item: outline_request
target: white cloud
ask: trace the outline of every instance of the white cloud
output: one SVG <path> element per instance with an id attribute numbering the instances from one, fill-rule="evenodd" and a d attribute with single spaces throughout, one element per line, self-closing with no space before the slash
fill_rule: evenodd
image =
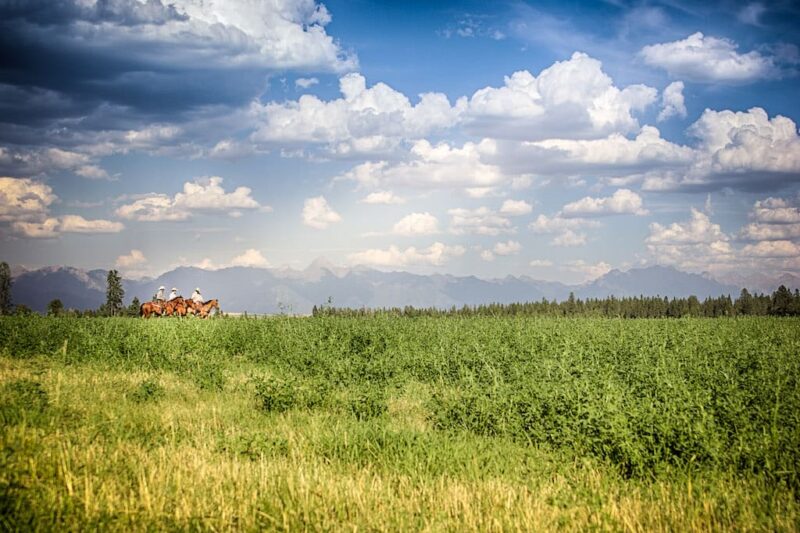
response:
<path id="1" fill-rule="evenodd" d="M 367 195 L 367 196 L 360 200 L 361 203 L 391 205 L 400 205 L 405 203 L 405 199 L 396 195 L 391 191 L 377 191 Z"/>
<path id="2" fill-rule="evenodd" d="M 480 253 L 480 257 L 485 261 L 489 262 L 494 261 L 495 257 L 494 253 L 490 250 L 482 250 Z"/>
<path id="3" fill-rule="evenodd" d="M 762 108 L 753 108 L 745 112 L 719 111 L 707 110 L 689 129 L 689 133 L 699 139 L 699 145 L 689 168 L 677 173 L 655 174 L 645 180 L 643 186 L 645 190 L 707 189 L 728 187 L 753 190 L 764 190 L 780 188 L 791 182 L 800 181 L 800 140 L 794 120 L 778 115 L 771 119 Z"/>
<path id="4" fill-rule="evenodd" d="M 387 249 L 371 249 L 349 255 L 348 258 L 351 264 L 382 267 L 398 268 L 419 265 L 426 265 L 441 266 L 453 258 L 464 254 L 466 249 L 462 246 L 447 246 L 439 241 L 426 248 L 418 249 L 412 246 L 402 250 L 393 244 Z"/>
<path id="5" fill-rule="evenodd" d="M 683 92 L 685 84 L 681 81 L 676 81 L 669 84 L 663 91 L 661 100 L 662 108 L 657 117 L 657 121 L 661 122 L 674 116 L 678 116 L 684 118 L 688 115 L 686 110 Z"/>
<path id="6" fill-rule="evenodd" d="M 246 250 L 241 254 L 233 258 L 230 263 L 230 266 L 249 267 L 266 268 L 270 266 L 269 261 L 264 257 L 260 251 L 251 248 Z"/>
<path id="7" fill-rule="evenodd" d="M 632 111 L 641 111 L 654 102 L 657 96 L 655 89 L 642 85 L 633 85 L 621 90 L 613 85 L 612 79 L 602 71 L 601 62 L 577 51 L 569 60 L 557 62 L 535 76 L 527 71 L 519 71 L 506 78 L 504 86 L 499 88 L 489 87 L 476 91 L 469 100 L 469 109 L 465 119 L 468 127 L 473 133 L 499 138 L 513 138 L 531 140 L 546 138 L 597 138 L 616 132 L 625 133 L 639 129 L 638 121 L 632 116 Z"/>
<path id="8" fill-rule="evenodd" d="M 302 215 L 304 224 L 316 229 L 325 229 L 331 224 L 336 223 L 341 221 L 341 216 L 330 207 L 326 199 L 322 196 L 316 197 L 305 199 Z"/>
<path id="9" fill-rule="evenodd" d="M 720 226 L 711 222 L 708 215 L 692 207 L 691 212 L 691 218 L 688 222 L 682 223 L 674 222 L 667 227 L 655 222 L 650 224 L 650 234 L 645 241 L 649 244 L 658 245 L 712 243 L 718 241 L 727 241 L 728 237 L 721 230 Z"/>
<path id="10" fill-rule="evenodd" d="M 52 191 L 51 187 L 43 183 L 26 178 L 0 177 L 0 221 L 22 221 L 41 218 L 46 216 L 50 205 L 58 199 Z"/>
<path id="11" fill-rule="evenodd" d="M 584 281 L 590 281 L 602 276 L 609 272 L 611 270 L 611 266 L 607 263 L 602 261 L 592 264 L 582 260 L 568 261 L 564 266 L 568 270 L 579 273 L 584 274 Z"/>
<path id="12" fill-rule="evenodd" d="M 649 227 L 650 233 L 645 241 L 648 251 L 658 263 L 671 265 L 688 270 L 719 270 L 729 268 L 736 262 L 736 251 L 730 246 L 729 236 L 724 233 L 719 225 L 712 222 L 707 214 L 692 208 L 690 220 L 683 222 L 675 222 L 667 226 L 652 222 Z"/>
<path id="13" fill-rule="evenodd" d="M 769 258 L 785 258 L 800 257 L 800 245 L 788 240 L 770 240 L 746 245 L 742 250 L 742 254 L 746 256 Z"/>
<path id="14" fill-rule="evenodd" d="M 399 235 L 403 235 L 407 236 L 414 235 L 427 235 L 434 234 L 439 232 L 438 219 L 429 213 L 413 213 L 404 217 L 393 226 L 392 233 Z"/>
<path id="15" fill-rule="evenodd" d="M 642 207 L 642 198 L 636 193 L 628 189 L 619 189 L 612 196 L 599 198 L 585 197 L 582 199 L 565 205 L 562 210 L 562 216 L 567 218 L 582 217 L 588 217 L 621 214 L 633 214 L 639 216 L 648 214 L 648 211 Z"/>
<path id="16" fill-rule="evenodd" d="M 554 266 L 553 265 L 552 261 L 548 260 L 544 260 L 536 259 L 537 260 L 531 260 L 529 263 L 530 267 L 541 268 L 549 267 Z"/>
<path id="17" fill-rule="evenodd" d="M 624 174 L 638 173 L 665 168 L 684 168 L 692 162 L 696 152 L 690 148 L 674 144 L 662 138 L 658 129 L 652 126 L 643 126 L 633 140 L 616 133 L 602 139 L 585 140 L 551 139 L 535 142 L 524 142 L 517 145 L 504 144 L 499 146 L 498 151 L 505 161 L 505 166 L 511 165 L 513 170 L 524 170 L 544 175 L 583 175 L 587 174 L 617 176 Z"/>
<path id="18" fill-rule="evenodd" d="M 742 54 L 737 52 L 738 44 L 728 39 L 705 36 L 699 31 L 682 40 L 646 46 L 639 52 L 646 64 L 665 69 L 671 76 L 704 83 L 749 82 L 761 80 L 776 75 L 776 67 L 772 58 L 762 56 L 757 50 Z"/>
<path id="19" fill-rule="evenodd" d="M 517 254 L 521 251 L 522 247 L 520 243 L 516 241 L 510 240 L 506 242 L 499 242 L 494 245 L 492 252 L 497 255 L 504 256 L 513 255 Z"/>
<path id="20" fill-rule="evenodd" d="M 296 78 L 295 83 L 296 88 L 303 89 L 307 89 L 313 86 L 318 84 L 319 82 L 318 78 L 314 77 L 309 78 Z"/>
<path id="21" fill-rule="evenodd" d="M 486 139 L 478 143 L 467 142 L 460 148 L 448 144 L 444 142 L 434 145 L 426 140 L 416 141 L 412 146 L 409 154 L 409 160 L 391 164 L 385 161 L 377 162 L 366 162 L 335 178 L 335 181 L 348 180 L 356 181 L 361 187 L 372 187 L 388 185 L 432 189 L 448 189 L 453 188 L 476 191 L 485 194 L 494 188 L 508 181 L 509 177 L 503 174 L 498 167 L 481 162 L 481 156 L 494 153 L 496 147 L 494 141 Z"/>
<path id="22" fill-rule="evenodd" d="M 59 222 L 57 218 L 47 218 L 38 222 L 17 221 L 12 223 L 12 229 L 17 233 L 25 237 L 32 238 L 56 238 L 59 234 L 58 230 Z"/>
<path id="23" fill-rule="evenodd" d="M 450 209 L 447 213 L 451 216 L 450 229 L 451 233 L 459 235 L 468 233 L 495 236 L 501 233 L 513 233 L 515 229 L 508 218 L 500 215 L 486 207 L 481 207 L 472 210 L 463 208 Z"/>
<path id="24" fill-rule="evenodd" d="M 132 249 L 129 254 L 118 256 L 115 262 L 115 266 L 125 269 L 129 269 L 133 267 L 137 267 L 147 262 L 147 259 L 141 250 L 136 249 Z"/>
<path id="25" fill-rule="evenodd" d="M 69 32 L 58 36 L 58 42 L 71 47 L 90 44 L 99 49 L 126 48 L 135 63 L 155 63 L 162 66 L 202 65 L 207 68 L 243 68 L 347 71 L 357 67 L 357 59 L 344 51 L 324 29 L 332 19 L 325 6 L 310 0 L 276 0 L 268 2 L 258 2 L 243 0 L 173 0 L 168 3 L 175 7 L 170 16 L 165 16 L 164 10 L 173 9 L 154 2 L 138 2 L 106 3 L 102 11 L 92 2 L 73 0 L 71 10 L 82 13 L 84 20 L 71 24 Z"/>
<path id="26" fill-rule="evenodd" d="M 764 200 L 756 201 L 750 214 L 750 218 L 753 222 L 743 227 L 739 234 L 741 240 L 756 241 L 776 241 L 800 238 L 800 197 L 794 200 L 770 197 Z"/>
<path id="27" fill-rule="evenodd" d="M 260 125 L 250 138 L 257 143 L 274 143 L 294 145 L 309 143 L 326 146 L 330 153 L 341 156 L 387 152 L 391 151 L 404 139 L 416 139 L 453 125 L 466 104 L 463 100 L 453 107 L 443 93 L 421 93 L 418 104 L 412 105 L 408 97 L 383 83 L 378 83 L 368 88 L 364 76 L 351 72 L 340 79 L 341 98 L 326 102 L 313 95 L 303 95 L 298 100 L 281 103 L 272 102 L 265 105 L 253 104 L 251 112 Z"/>
<path id="28" fill-rule="evenodd" d="M 124 229 L 124 225 L 119 222 L 100 219 L 88 220 L 81 216 L 77 215 L 65 215 L 60 218 L 60 222 L 58 228 L 60 232 L 65 233 L 118 233 Z"/>
<path id="29" fill-rule="evenodd" d="M 75 174 L 88 179 L 101 180 L 112 180 L 113 178 L 109 175 L 107 171 L 100 167 L 96 165 L 84 165 L 75 170 Z"/>
<path id="30" fill-rule="evenodd" d="M 527 226 L 535 233 L 540 234 L 553 234 L 555 235 L 551 243 L 552 245 L 564 247 L 580 246 L 586 244 L 586 234 L 576 230 L 583 228 L 591 228 L 600 226 L 597 221 L 578 218 L 564 218 L 559 214 L 551 217 L 541 214 L 537 218 Z"/>
<path id="31" fill-rule="evenodd" d="M 568 229 L 555 236 L 551 242 L 552 245 L 562 247 L 571 247 L 582 246 L 586 244 L 587 238 L 584 233 L 578 233 Z"/>
<path id="32" fill-rule="evenodd" d="M 251 197 L 251 189 L 247 187 L 238 187 L 232 192 L 226 193 L 222 186 L 223 178 L 217 176 L 184 183 L 183 190 L 172 197 L 162 194 L 152 193 L 140 198 L 129 204 L 122 205 L 116 210 L 116 214 L 122 218 L 150 222 L 188 220 L 195 212 L 225 212 L 234 217 L 242 215 L 239 210 L 269 209 Z"/>
<path id="33" fill-rule="evenodd" d="M 515 200 L 509 199 L 504 201 L 499 213 L 511 216 L 519 216 L 531 213 L 533 208 L 530 204 L 523 200 Z"/>
<path id="34" fill-rule="evenodd" d="M 58 236 L 62 233 L 81 233 L 85 234 L 106 233 L 118 233 L 124 229 L 124 225 L 118 222 L 100 219 L 89 220 L 77 215 L 66 215 L 62 217 L 50 217 L 43 220 L 34 222 L 20 221 L 13 222 L 12 229 L 16 232 L 28 238 L 53 238 Z"/>

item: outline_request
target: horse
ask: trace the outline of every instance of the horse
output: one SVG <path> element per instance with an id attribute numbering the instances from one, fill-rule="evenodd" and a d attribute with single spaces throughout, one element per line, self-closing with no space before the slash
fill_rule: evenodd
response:
<path id="1" fill-rule="evenodd" d="M 198 305 L 200 307 L 199 311 L 195 308 L 199 314 L 201 318 L 207 318 L 212 310 L 215 309 L 219 312 L 221 312 L 220 309 L 219 304 L 217 299 L 212 299 Z M 199 304 L 195 304 L 196 306 Z"/>
<path id="2" fill-rule="evenodd" d="M 171 316 L 175 314 L 179 317 L 184 317 L 187 313 L 187 306 L 186 301 L 183 297 L 179 296 L 169 301 L 165 304 L 165 309 L 164 314 L 167 316 Z"/>
<path id="3" fill-rule="evenodd" d="M 151 315 L 162 316 L 164 312 L 164 306 L 158 302 L 151 301 L 141 304 L 139 312 L 140 316 L 144 318 L 150 318 Z"/>

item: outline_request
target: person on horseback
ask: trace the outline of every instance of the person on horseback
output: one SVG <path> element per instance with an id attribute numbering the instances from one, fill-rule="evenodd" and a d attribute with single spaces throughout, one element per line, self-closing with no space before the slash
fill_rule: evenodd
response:
<path id="1" fill-rule="evenodd" d="M 163 285 L 159 287 L 158 291 L 154 296 L 154 301 L 164 301 L 165 299 L 164 290 L 165 292 L 165 288 Z"/>
<path id="2" fill-rule="evenodd" d="M 168 301 L 171 301 L 177 298 L 178 298 L 177 292 L 177 288 L 175 288 L 173 287 L 169 295 Z"/>
<path id="3" fill-rule="evenodd" d="M 204 299 L 202 296 L 199 288 L 196 288 L 191 296 L 191 300 L 196 304 L 200 304 L 204 303 Z"/>

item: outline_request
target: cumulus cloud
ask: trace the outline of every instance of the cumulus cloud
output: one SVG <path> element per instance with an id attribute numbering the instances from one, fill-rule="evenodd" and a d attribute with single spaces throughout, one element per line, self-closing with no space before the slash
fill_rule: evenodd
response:
<path id="1" fill-rule="evenodd" d="M 50 205 L 57 200 L 57 197 L 49 186 L 41 182 L 25 178 L 0 177 L 0 221 L 22 221 L 41 218 L 47 214 Z"/>
<path id="2" fill-rule="evenodd" d="M 416 141 L 411 147 L 408 160 L 395 163 L 384 161 L 363 163 L 336 177 L 335 181 L 347 180 L 354 181 L 361 187 L 398 186 L 428 189 L 462 189 L 485 193 L 507 182 L 509 178 L 496 166 L 482 162 L 481 157 L 495 152 L 496 144 L 491 140 L 486 139 L 478 143 L 467 142 L 460 148 L 444 142 L 434 145 L 426 140 Z"/>
<path id="3" fill-rule="evenodd" d="M 504 201 L 500 209 L 500 213 L 504 215 L 515 216 L 519 216 L 528 214 L 532 212 L 533 208 L 530 204 L 523 200 L 515 200 L 509 199 Z"/>
<path id="4" fill-rule="evenodd" d="M 402 139 L 416 139 L 451 126 L 456 122 L 465 105 L 463 99 L 453 107 L 443 93 L 425 93 L 420 95 L 418 103 L 412 105 L 407 96 L 383 83 L 378 83 L 368 88 L 364 76 L 351 72 L 340 79 L 341 98 L 325 102 L 314 95 L 303 95 L 298 100 L 281 103 L 271 102 L 264 105 L 254 104 L 251 110 L 255 120 L 260 124 L 251 137 L 255 143 L 301 145 L 308 143 L 325 146 L 331 154 L 341 156 L 389 152 L 395 148 Z"/>
<path id="5" fill-rule="evenodd" d="M 699 145 L 695 151 L 691 164 L 682 172 L 660 174 L 655 173 L 644 180 L 643 186 L 644 190 L 709 190 L 727 187 L 748 190 L 765 190 L 781 188 L 788 183 L 800 181 L 800 140 L 795 122 L 780 115 L 770 118 L 762 108 L 752 108 L 746 112 L 720 111 L 707 110 L 689 129 L 689 133 L 699 140 Z"/>
<path id="6" fill-rule="evenodd" d="M 236 217 L 241 215 L 241 210 L 270 209 L 265 206 L 261 206 L 251 195 L 252 190 L 247 187 L 238 187 L 228 194 L 222 187 L 223 178 L 215 176 L 184 183 L 183 190 L 172 197 L 164 194 L 154 193 L 145 195 L 128 204 L 121 205 L 116 211 L 117 215 L 125 219 L 150 222 L 171 221 L 180 221 L 189 219 L 195 212 L 225 212 L 230 215 Z"/>
<path id="7" fill-rule="evenodd" d="M 547 139 L 542 141 L 513 143 L 509 142 L 497 143 L 494 151 L 485 157 L 486 161 L 499 165 L 506 173 L 535 173 L 542 176 L 569 177 L 589 174 L 601 177 L 606 176 L 614 178 L 651 172 L 685 169 L 694 159 L 697 153 L 692 148 L 675 144 L 662 138 L 658 129 L 651 126 L 643 126 L 632 139 L 620 134 L 614 133 L 605 138 L 589 140 Z"/>
<path id="8" fill-rule="evenodd" d="M 127 269 L 139 267 L 147 262 L 147 259 L 141 250 L 136 249 L 132 249 L 128 255 L 121 255 L 117 257 L 115 264 L 118 268 Z"/>
<path id="9" fill-rule="evenodd" d="M 685 84 L 681 81 L 676 81 L 669 84 L 663 91 L 661 101 L 662 108 L 658 115 L 657 120 L 660 122 L 668 119 L 674 116 L 678 116 L 684 118 L 688 115 L 686 110 L 683 92 Z"/>
<path id="10" fill-rule="evenodd" d="M 79 215 L 67 214 L 60 217 L 51 217 L 48 208 L 59 199 L 46 184 L 26 178 L 0 177 L 0 222 L 10 223 L 13 231 L 22 236 L 32 238 L 52 238 L 64 233 L 116 233 L 125 228 L 122 223 L 101 219 L 88 220 Z"/>
<path id="11" fill-rule="evenodd" d="M 232 259 L 229 266 L 247 267 L 268 268 L 270 265 L 269 261 L 265 258 L 259 250 L 253 249 L 251 248 L 236 256 Z"/>
<path id="12" fill-rule="evenodd" d="M 729 236 L 722 231 L 720 226 L 712 222 L 707 214 L 692 208 L 690 219 L 684 222 L 675 222 L 666 226 L 654 222 L 649 225 L 649 235 L 645 241 L 648 250 L 658 263 L 671 265 L 690 270 L 706 269 L 713 270 L 727 267 L 736 260 L 735 250 L 731 247 Z"/>
<path id="13" fill-rule="evenodd" d="M 738 45 L 729 39 L 706 36 L 699 31 L 682 40 L 645 46 L 640 52 L 640 57 L 649 65 L 665 69 L 672 76 L 703 83 L 753 82 L 771 77 L 776 75 L 776 66 L 772 58 L 764 56 L 755 50 L 741 55 L 737 50 Z"/>
<path id="14" fill-rule="evenodd" d="M 398 268 L 410 266 L 426 265 L 441 266 L 453 258 L 464 254 L 466 249 L 462 246 L 448 246 L 438 241 L 428 247 L 419 249 L 413 246 L 402 250 L 393 244 L 387 249 L 371 249 L 348 255 L 350 264 L 380 267 Z"/>
<path id="15" fill-rule="evenodd" d="M 638 121 L 631 113 L 643 110 L 653 103 L 657 96 L 657 90 L 643 85 L 633 85 L 620 89 L 614 85 L 612 79 L 602 71 L 602 62 L 576 51 L 569 60 L 555 63 L 535 76 L 527 71 L 519 71 L 506 78 L 503 88 L 487 87 L 477 91 L 470 97 L 468 110 L 464 119 L 469 130 L 480 135 L 502 138 L 533 140 L 548 138 L 578 139 L 603 137 L 615 132 L 625 133 L 639 129 Z"/>
<path id="16" fill-rule="evenodd" d="M 466 234 L 474 234 L 495 236 L 504 233 L 512 233 L 516 230 L 512 225 L 511 221 L 506 217 L 501 215 L 486 207 L 480 207 L 472 210 L 463 208 L 450 209 L 447 213 L 451 216 L 450 227 L 450 232 L 457 235 Z"/>
<path id="17" fill-rule="evenodd" d="M 599 198 L 585 197 L 582 199 L 565 205 L 561 212 L 563 217 L 567 218 L 600 216 L 622 214 L 631 214 L 639 216 L 648 214 L 648 211 L 642 207 L 643 203 L 642 198 L 636 193 L 628 189 L 619 189 L 612 196 Z"/>
<path id="18" fill-rule="evenodd" d="M 62 217 L 50 217 L 40 221 L 17 221 L 12 223 L 12 228 L 16 233 L 29 238 L 54 238 L 63 233 L 81 233 L 86 234 L 109 233 L 118 233 L 124 229 L 124 225 L 119 222 L 100 219 L 88 220 L 78 215 L 66 215 Z"/>
<path id="19" fill-rule="evenodd" d="M 555 236 L 551 242 L 552 245 L 562 247 L 576 247 L 585 245 L 587 241 L 587 237 L 585 233 L 578 233 L 568 229 Z"/>
<path id="20" fill-rule="evenodd" d="M 510 240 L 506 242 L 500 242 L 496 243 L 492 249 L 492 252 L 497 255 L 504 256 L 517 254 L 521 251 L 522 247 L 520 243 L 516 241 Z"/>
<path id="21" fill-rule="evenodd" d="M 391 191 L 377 191 L 369 194 L 359 201 L 362 203 L 371 204 L 396 205 L 405 204 L 405 199 L 396 195 Z"/>
<path id="22" fill-rule="evenodd" d="M 302 215 L 304 224 L 315 229 L 325 229 L 331 224 L 339 222 L 342 220 L 340 215 L 333 210 L 322 195 L 317 197 L 309 198 L 305 200 Z"/>
<path id="23" fill-rule="evenodd" d="M 794 242 L 787 240 L 770 240 L 746 245 L 742 250 L 742 255 L 749 256 L 767 258 L 785 258 L 800 257 L 800 245 Z"/>
<path id="24" fill-rule="evenodd" d="M 791 200 L 787 199 L 770 197 L 764 200 L 756 201 L 749 215 L 752 222 L 744 226 L 739 234 L 739 238 L 746 241 L 776 241 L 800 238 L 800 197 Z"/>
<path id="25" fill-rule="evenodd" d="M 427 235 L 434 234 L 439 232 L 438 219 L 429 213 L 412 213 L 404 217 L 393 226 L 392 233 L 398 235 L 410 236 L 411 235 Z"/>
<path id="26" fill-rule="evenodd" d="M 577 230 L 584 228 L 599 227 L 599 222 L 580 218 L 565 218 L 558 214 L 551 217 L 541 214 L 537 218 L 527 226 L 535 233 L 540 234 L 554 234 L 551 244 L 555 246 L 566 247 L 581 246 L 586 244 L 586 234 Z"/>

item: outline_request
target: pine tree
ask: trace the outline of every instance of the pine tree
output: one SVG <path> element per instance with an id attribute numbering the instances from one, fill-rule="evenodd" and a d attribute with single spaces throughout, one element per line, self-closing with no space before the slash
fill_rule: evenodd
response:
<path id="1" fill-rule="evenodd" d="M 124 291 L 122 287 L 121 279 L 117 271 L 112 269 L 108 271 L 107 282 L 107 300 L 105 305 L 105 309 L 107 313 L 113 316 L 119 315 L 123 307 L 123 303 Z"/>
<path id="2" fill-rule="evenodd" d="M 133 316 L 137 316 L 139 313 L 140 308 L 141 304 L 138 298 L 139 297 L 134 297 L 129 306 L 127 312 L 128 315 Z"/>
<path id="3" fill-rule="evenodd" d="M 12 304 L 11 291 L 12 283 L 11 274 L 9 266 L 6 262 L 0 262 L 0 315 L 8 315 L 12 314 L 13 307 Z"/>

